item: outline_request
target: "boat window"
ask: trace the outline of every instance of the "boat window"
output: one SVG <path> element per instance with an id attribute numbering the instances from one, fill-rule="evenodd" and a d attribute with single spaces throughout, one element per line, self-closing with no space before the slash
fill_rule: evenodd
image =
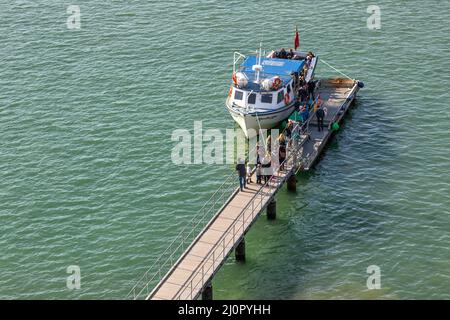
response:
<path id="1" fill-rule="evenodd" d="M 248 97 L 248 104 L 255 104 L 256 102 L 256 95 L 255 93 L 251 93 Z"/>
<path id="2" fill-rule="evenodd" d="M 291 92 L 291 85 L 290 83 L 287 87 L 287 93 L 290 94 Z"/>
<path id="3" fill-rule="evenodd" d="M 243 98 L 243 92 L 241 91 L 235 90 L 235 92 L 234 99 L 237 100 L 242 100 Z"/>
<path id="4" fill-rule="evenodd" d="M 282 90 L 278 92 L 277 103 L 278 104 L 282 102 L 284 98 L 284 90 Z"/>
<path id="5" fill-rule="evenodd" d="M 261 97 L 261 102 L 264 103 L 272 103 L 273 95 L 271 94 L 262 94 Z"/>

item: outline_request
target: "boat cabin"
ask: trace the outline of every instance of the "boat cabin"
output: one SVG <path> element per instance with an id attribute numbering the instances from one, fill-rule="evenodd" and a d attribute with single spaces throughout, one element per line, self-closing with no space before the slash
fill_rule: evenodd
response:
<path id="1" fill-rule="evenodd" d="M 247 56 L 233 75 L 233 84 L 229 93 L 230 104 L 236 108 L 271 110 L 281 108 L 295 102 L 298 76 L 302 71 L 305 64 L 305 60 L 295 60 L 272 58 L 260 58 L 256 56 Z"/>

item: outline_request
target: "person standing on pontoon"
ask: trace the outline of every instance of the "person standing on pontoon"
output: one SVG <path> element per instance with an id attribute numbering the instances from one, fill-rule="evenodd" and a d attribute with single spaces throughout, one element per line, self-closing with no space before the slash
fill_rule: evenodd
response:
<path id="1" fill-rule="evenodd" d="M 312 80 L 311 80 L 307 83 L 308 89 L 308 98 L 311 98 L 313 100 L 315 99 L 314 94 L 316 85 L 316 81 Z"/>
<path id="2" fill-rule="evenodd" d="M 301 117 L 302 123 L 304 123 L 308 120 L 309 116 L 309 109 L 306 104 L 305 105 L 301 107 L 300 111 L 300 115 Z"/>
<path id="3" fill-rule="evenodd" d="M 326 117 L 326 108 L 324 107 L 319 107 L 316 112 L 317 121 L 318 129 L 319 132 L 324 130 L 324 124 L 323 126 L 325 115 Z"/>
<path id="4" fill-rule="evenodd" d="M 319 94 L 315 102 L 314 103 L 314 107 L 313 111 L 316 112 L 318 108 L 319 109 L 322 105 L 322 101 L 320 95 L 321 94 Z"/>
<path id="5" fill-rule="evenodd" d="M 308 94 L 307 85 L 305 85 L 301 87 L 300 88 L 298 92 L 299 99 L 301 103 L 305 102 L 307 100 Z"/>

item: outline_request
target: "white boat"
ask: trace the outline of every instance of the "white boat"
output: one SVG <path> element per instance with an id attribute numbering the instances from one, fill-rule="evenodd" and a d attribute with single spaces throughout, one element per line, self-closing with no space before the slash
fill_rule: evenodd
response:
<path id="1" fill-rule="evenodd" d="M 251 137 L 259 133 L 259 129 L 270 129 L 275 127 L 290 116 L 295 110 L 297 103 L 297 92 L 300 82 L 299 80 L 301 76 L 306 83 L 313 79 L 318 57 L 312 54 L 298 51 L 292 51 L 291 59 L 285 58 L 275 58 L 277 52 L 273 51 L 265 57 L 261 57 L 261 48 L 258 55 L 245 56 L 237 52 L 234 53 L 234 58 L 232 83 L 226 103 L 227 108 L 233 118 L 243 130 L 246 137 Z"/>

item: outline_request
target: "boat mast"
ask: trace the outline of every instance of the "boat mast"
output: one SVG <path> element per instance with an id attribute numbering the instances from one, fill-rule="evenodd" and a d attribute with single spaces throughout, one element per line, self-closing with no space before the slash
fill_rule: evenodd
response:
<path id="1" fill-rule="evenodd" d="M 262 70 L 261 60 L 262 52 L 262 42 L 260 42 L 260 47 L 258 52 L 257 50 L 257 64 L 253 66 L 253 69 L 256 73 L 256 78 L 255 83 L 260 83 L 260 73 Z"/>

